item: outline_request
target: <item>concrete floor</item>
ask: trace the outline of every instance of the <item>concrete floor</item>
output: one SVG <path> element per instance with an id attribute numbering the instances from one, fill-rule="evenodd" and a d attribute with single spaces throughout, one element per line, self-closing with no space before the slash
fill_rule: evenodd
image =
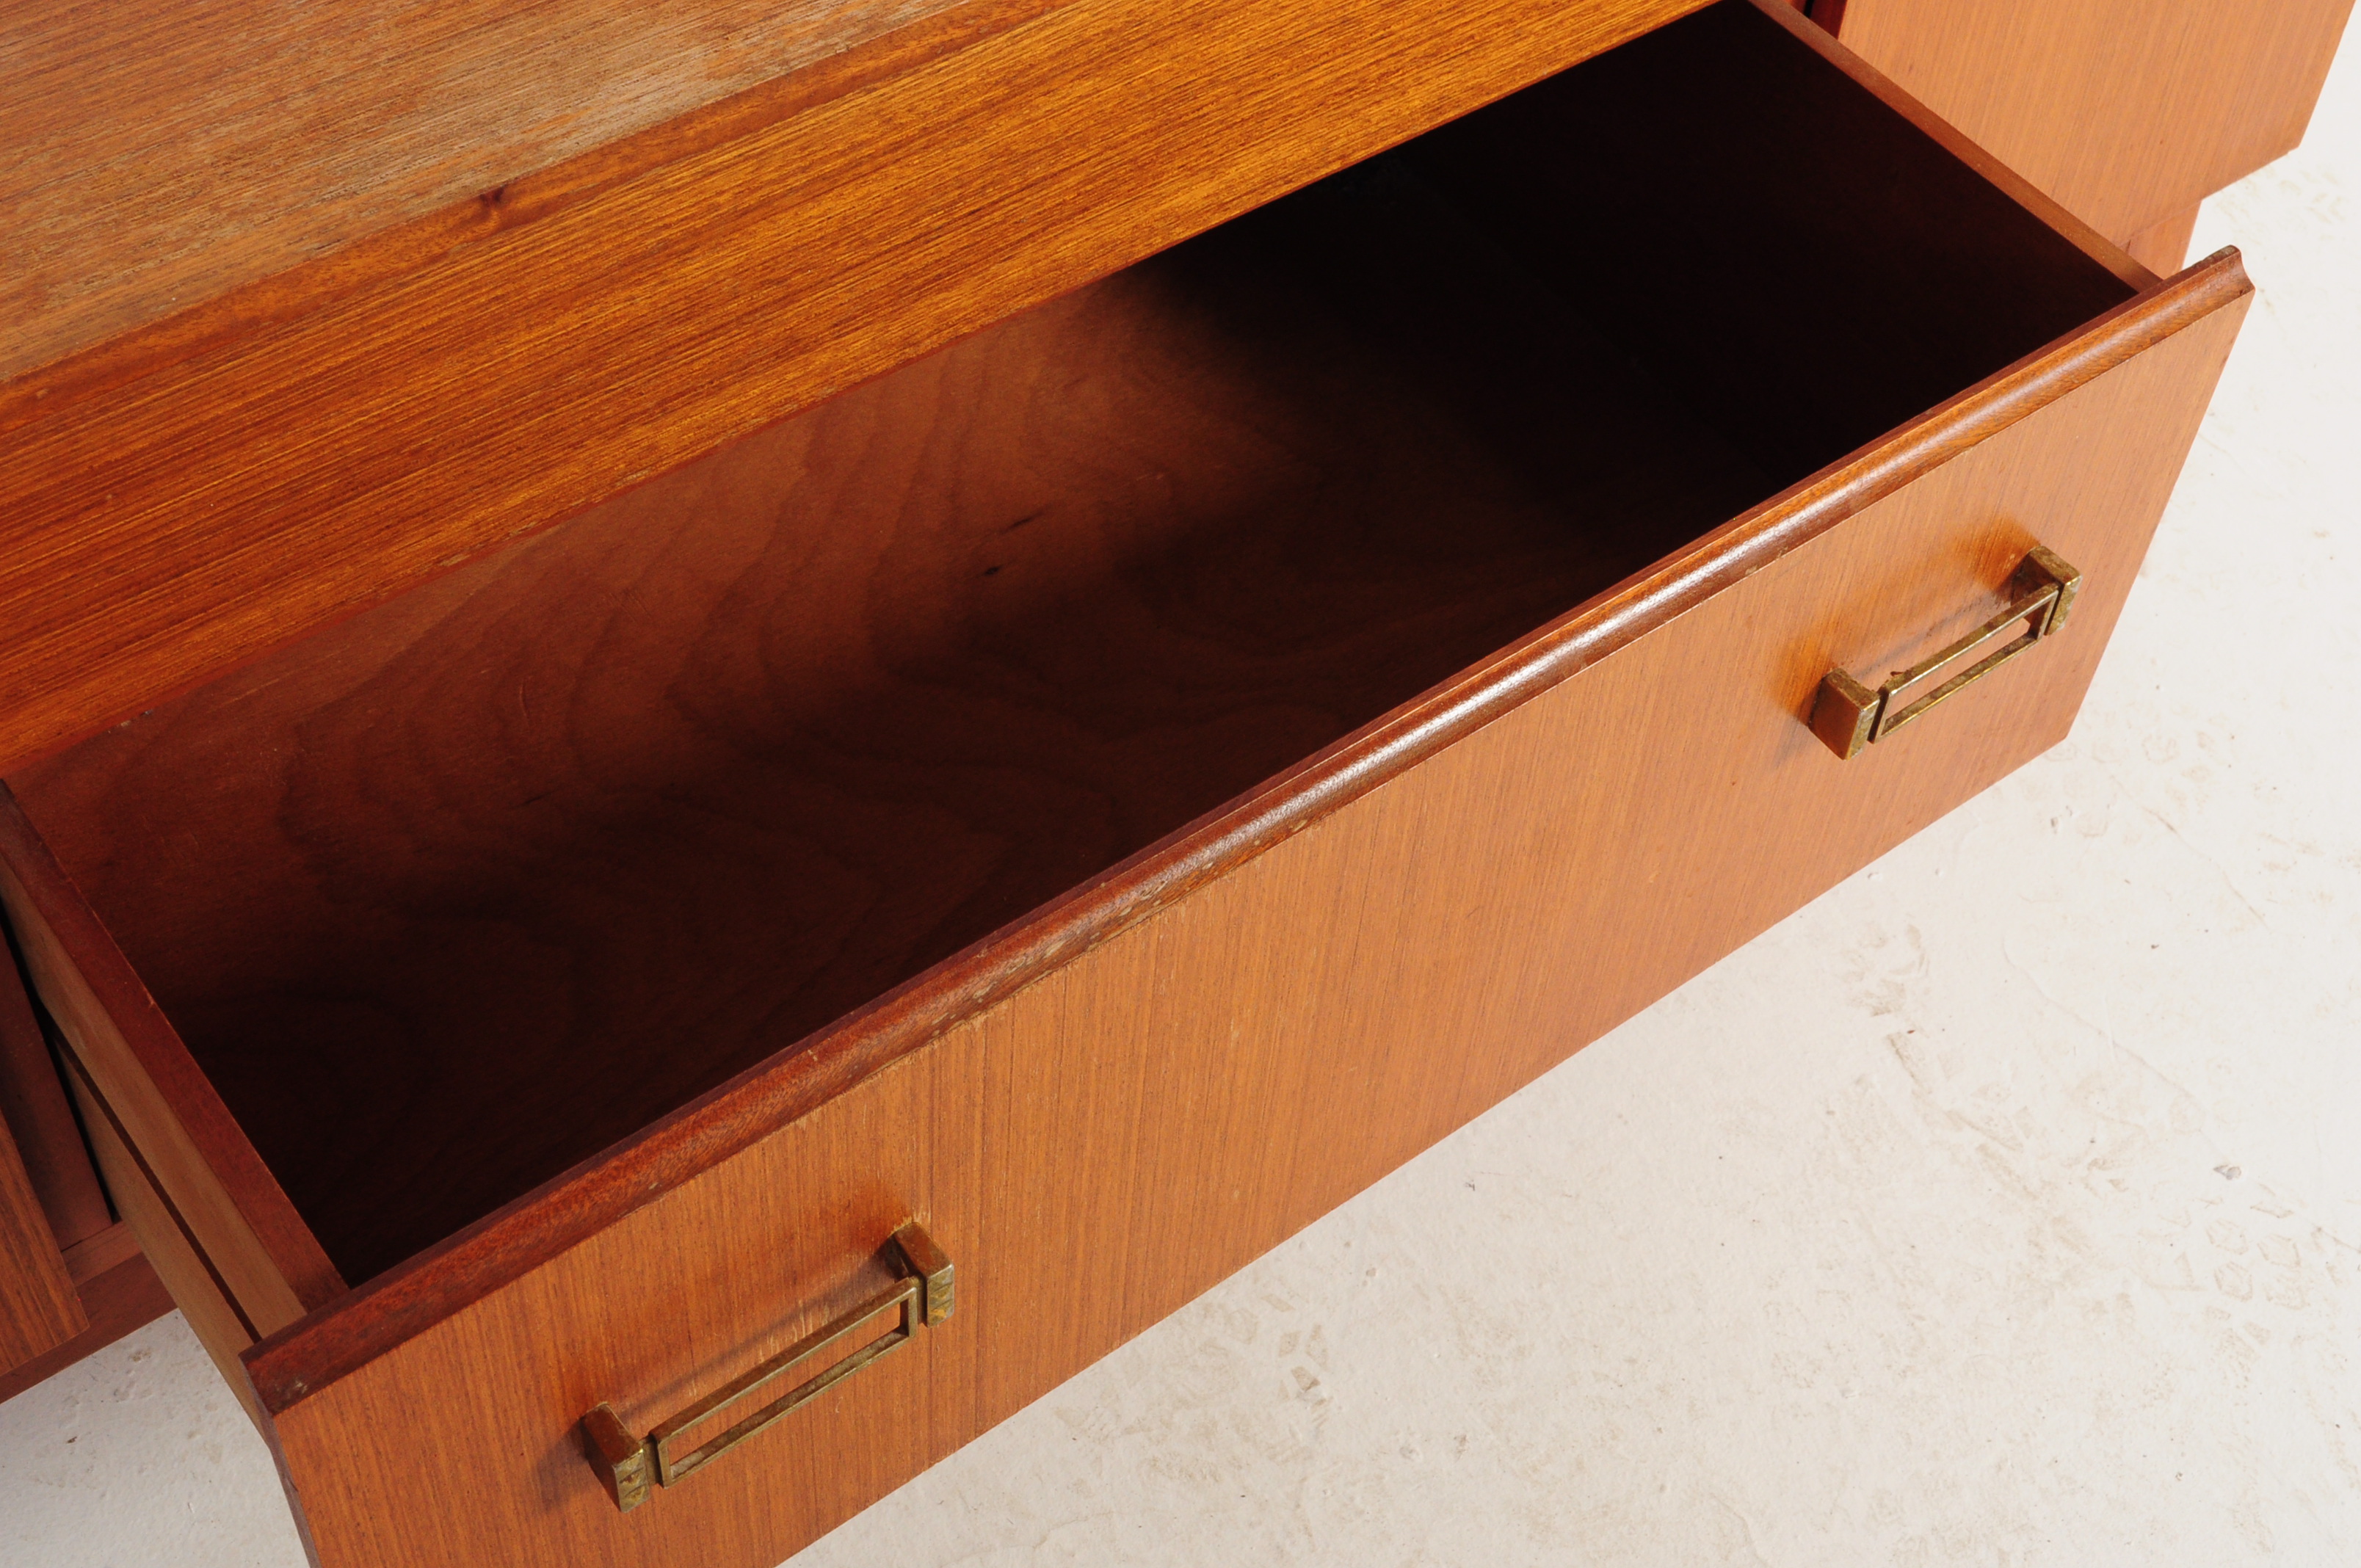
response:
<path id="1" fill-rule="evenodd" d="M 2361 46 L 2346 49 L 2304 149 L 2206 205 L 2192 255 L 2237 242 L 2263 291 L 2073 739 L 796 1559 L 797 1568 L 955 1564 L 2299 1564 L 2361 1562 Z M 302 1563 L 268 1456 L 176 1315 L 0 1409 L 0 1563 L 54 1568 L 275 1568 Z"/>

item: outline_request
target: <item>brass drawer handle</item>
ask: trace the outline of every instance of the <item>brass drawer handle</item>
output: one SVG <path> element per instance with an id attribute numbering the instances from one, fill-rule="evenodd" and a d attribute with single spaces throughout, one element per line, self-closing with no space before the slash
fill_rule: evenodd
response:
<path id="1" fill-rule="evenodd" d="M 906 1272 L 892 1285 L 657 1426 L 644 1439 L 632 1436 L 608 1403 L 599 1403 L 581 1422 L 593 1464 L 620 1508 L 627 1512 L 647 1499 L 652 1486 L 676 1484 L 839 1383 L 907 1342 L 920 1326 L 938 1325 L 951 1314 L 954 1304 L 954 1266 L 914 1220 L 895 1230 L 889 1245 Z M 716 1414 L 833 1349 L 838 1343 L 890 1311 L 899 1318 L 895 1330 L 793 1387 L 702 1444 L 681 1451 L 682 1435 Z"/>
<path id="2" fill-rule="evenodd" d="M 1850 760 L 1865 747 L 1909 723 L 2063 627 L 2079 587 L 2080 573 L 2047 548 L 2035 546 L 2011 576 L 2014 602 L 1974 631 L 1920 663 L 1891 675 L 1883 685 L 1872 691 L 1842 669 L 1832 670 L 1823 678 L 1811 713 L 1810 727 L 1839 758 Z M 1901 695 L 1957 663 L 1971 660 L 1967 667 L 1914 700 L 1897 702 Z M 2019 622 L 2030 622 L 2026 630 L 1995 652 L 1982 651 Z"/>

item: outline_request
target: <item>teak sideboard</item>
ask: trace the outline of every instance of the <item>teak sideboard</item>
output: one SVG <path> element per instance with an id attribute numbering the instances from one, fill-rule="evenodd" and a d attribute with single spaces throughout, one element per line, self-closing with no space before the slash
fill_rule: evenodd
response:
<path id="1" fill-rule="evenodd" d="M 2101 655 L 2252 292 L 2234 250 L 2180 267 L 2196 200 L 2297 139 L 2351 0 L 2268 8 L 1911 0 L 994 0 L 131 6 L 101 16 L 14 3 L 0 360 L 0 889 L 15 963 L 0 981 L 0 1364 L 38 1367 L 122 1320 L 150 1264 L 271 1444 L 309 1550 L 328 1568 L 775 1563 L 1147 1327 L 2064 735 Z"/>

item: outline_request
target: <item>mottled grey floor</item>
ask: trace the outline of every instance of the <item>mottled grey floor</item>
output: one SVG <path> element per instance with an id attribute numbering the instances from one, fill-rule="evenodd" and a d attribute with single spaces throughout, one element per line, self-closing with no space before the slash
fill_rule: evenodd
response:
<path id="1" fill-rule="evenodd" d="M 1328 1564 L 2330 1563 L 2361 1560 L 2361 49 L 2348 49 L 2304 149 L 2207 205 L 2195 251 L 2237 242 L 2263 291 L 2073 740 L 1129 1346 L 815 1546 L 797 1564 Z M 267 1455 L 176 1316 L 0 1409 L 0 1562 L 52 1568 L 261 1568 L 301 1562 Z"/>

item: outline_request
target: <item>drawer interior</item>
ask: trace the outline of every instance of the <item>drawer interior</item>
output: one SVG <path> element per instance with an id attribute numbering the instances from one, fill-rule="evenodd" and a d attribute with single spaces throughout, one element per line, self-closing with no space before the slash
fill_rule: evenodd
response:
<path id="1" fill-rule="evenodd" d="M 1361 727 L 1857 446 L 2132 295 L 2132 286 L 1990 186 L 1816 52 L 1743 4 L 1713 7 L 1473 116 L 862 387 L 22 772 L 16 791 L 347 1280 L 364 1280 Z"/>

